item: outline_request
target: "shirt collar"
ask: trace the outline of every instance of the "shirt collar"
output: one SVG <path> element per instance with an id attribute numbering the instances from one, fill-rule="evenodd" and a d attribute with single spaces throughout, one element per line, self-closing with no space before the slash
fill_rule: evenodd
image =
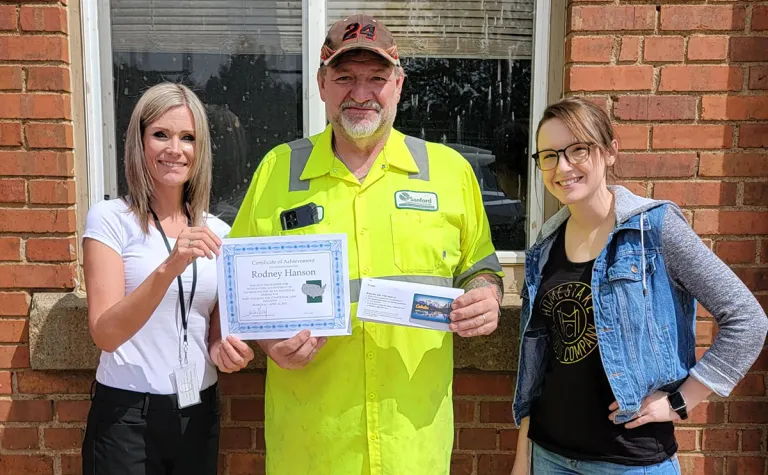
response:
<path id="1" fill-rule="evenodd" d="M 397 130 L 392 129 L 387 142 L 384 148 L 384 158 L 389 165 L 393 166 L 409 173 L 419 173 L 420 171 L 413 157 L 405 143 L 405 135 Z"/>
<path id="2" fill-rule="evenodd" d="M 318 135 L 307 163 L 300 177 L 300 180 L 308 180 L 329 174 L 333 166 L 335 158 L 332 148 L 332 131 L 330 123 L 323 132 Z"/>
<path id="3" fill-rule="evenodd" d="M 336 159 L 332 146 L 332 127 L 330 123 L 323 132 L 318 135 L 307 163 L 301 175 L 299 180 L 308 180 L 329 174 L 334 166 Z M 420 171 L 405 143 L 405 135 L 393 128 L 383 149 L 383 158 L 386 163 L 409 173 L 416 173 Z"/>

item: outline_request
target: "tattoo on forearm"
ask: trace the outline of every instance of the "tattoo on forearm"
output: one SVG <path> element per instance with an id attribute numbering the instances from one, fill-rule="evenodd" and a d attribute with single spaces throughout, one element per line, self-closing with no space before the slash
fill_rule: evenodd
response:
<path id="1" fill-rule="evenodd" d="M 467 291 L 477 288 L 488 287 L 492 288 L 495 292 L 497 300 L 501 306 L 503 295 L 503 282 L 501 278 L 494 274 L 481 274 L 476 276 L 467 283 L 463 288 Z"/>

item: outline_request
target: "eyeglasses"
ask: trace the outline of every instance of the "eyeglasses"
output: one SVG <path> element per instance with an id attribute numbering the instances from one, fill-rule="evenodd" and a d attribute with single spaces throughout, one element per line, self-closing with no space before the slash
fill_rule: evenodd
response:
<path id="1" fill-rule="evenodd" d="M 570 145 L 563 149 L 556 150 L 552 149 L 545 149 L 533 154 L 532 157 L 538 167 L 543 171 L 551 170 L 557 167 L 559 162 L 560 155 L 561 151 L 570 164 L 579 164 L 584 162 L 589 158 L 591 146 L 595 144 L 579 142 Z"/>

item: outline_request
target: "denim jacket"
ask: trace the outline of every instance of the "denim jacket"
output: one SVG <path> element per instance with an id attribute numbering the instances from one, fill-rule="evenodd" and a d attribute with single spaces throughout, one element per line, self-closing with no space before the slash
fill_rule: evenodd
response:
<path id="1" fill-rule="evenodd" d="M 752 295 L 727 267 L 709 251 L 685 222 L 677 206 L 670 202 L 651 200 L 634 195 L 624 187 L 610 187 L 615 198 L 616 223 L 604 249 L 595 260 L 591 284 L 595 325 L 602 364 L 619 408 L 615 423 L 624 423 L 634 418 L 645 398 L 656 390 L 673 391 L 691 374 L 721 395 L 727 395 L 759 355 L 768 325 L 764 313 Z M 531 324 L 533 304 L 541 282 L 542 273 L 557 232 L 571 214 L 565 206 L 545 224 L 535 245 L 526 252 L 525 281 L 522 291 L 521 337 L 515 398 L 513 407 L 516 424 L 529 415 L 532 404 L 541 393 L 549 352 L 549 339 L 546 327 Z M 713 343 L 713 354 L 697 363 L 695 353 L 696 297 L 701 298 L 698 293 L 710 295 L 718 323 L 728 329 L 726 340 L 743 338 L 745 333 L 756 332 L 756 336 L 745 343 L 744 353 L 738 358 L 727 345 Z M 665 244 L 673 238 L 663 234 L 664 227 L 670 220 L 669 214 L 683 226 L 674 232 L 692 240 L 677 247 L 684 250 L 672 252 L 675 246 Z M 719 278 L 710 284 L 720 289 L 703 286 L 698 290 L 695 274 L 689 267 L 707 264 Z M 683 285 L 669 274 L 670 260 L 684 261 L 676 264 L 687 266 L 682 274 L 693 276 L 690 285 Z M 737 308 L 722 301 L 735 295 L 722 295 L 724 278 L 740 299 Z"/>

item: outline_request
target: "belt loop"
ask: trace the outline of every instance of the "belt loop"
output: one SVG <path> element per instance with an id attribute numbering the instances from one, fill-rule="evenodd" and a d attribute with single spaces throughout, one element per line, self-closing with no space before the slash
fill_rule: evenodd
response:
<path id="1" fill-rule="evenodd" d="M 95 379 L 94 380 L 91 385 L 89 393 L 90 397 L 90 400 L 93 401 L 95 396 L 95 389 L 97 382 Z"/>
<path id="2" fill-rule="evenodd" d="M 142 417 L 146 416 L 149 408 L 150 402 L 150 396 L 149 392 L 144 394 L 144 399 L 142 411 Z"/>

